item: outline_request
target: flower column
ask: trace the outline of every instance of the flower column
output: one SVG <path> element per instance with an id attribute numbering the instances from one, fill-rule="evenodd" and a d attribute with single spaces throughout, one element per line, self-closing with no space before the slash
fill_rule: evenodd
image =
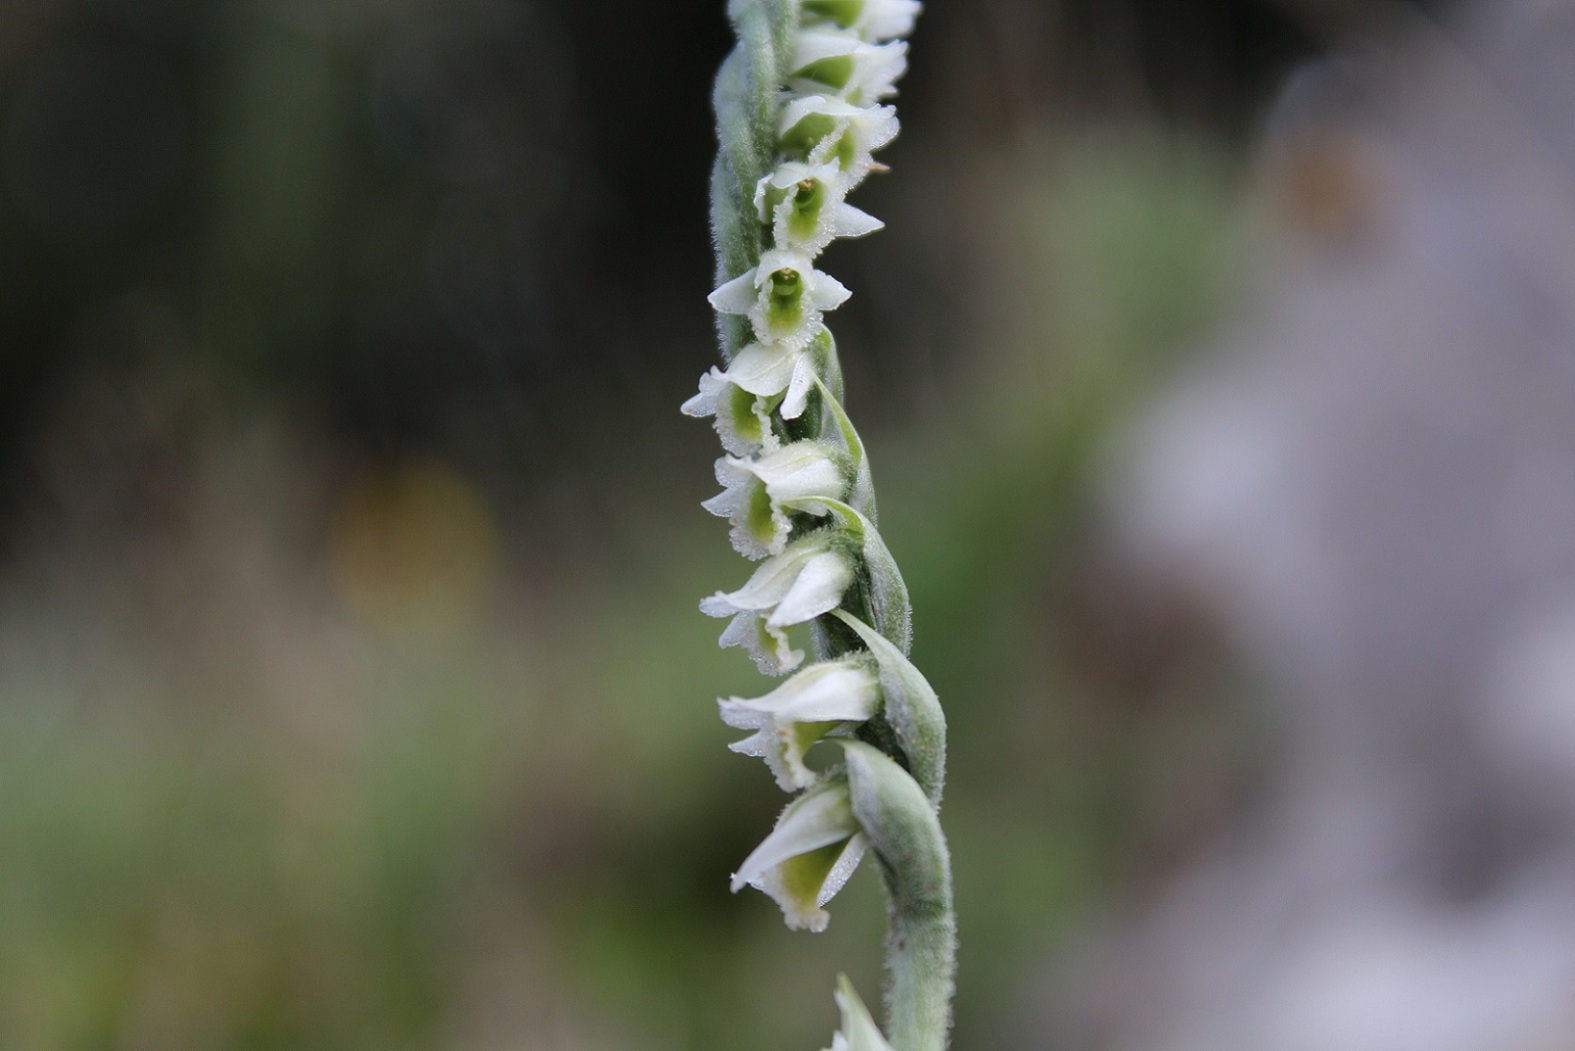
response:
<path id="1" fill-rule="evenodd" d="M 896 110 L 885 102 L 906 67 L 906 42 L 920 5 L 914 0 L 732 0 L 728 11 L 740 41 L 718 74 L 715 96 L 720 147 L 711 185 L 719 285 L 711 295 L 727 368 L 712 368 L 684 412 L 712 417 L 727 454 L 716 465 L 724 491 L 704 506 L 731 522 L 733 547 L 760 566 L 742 587 L 703 600 L 704 613 L 730 619 L 720 643 L 744 647 L 765 674 L 792 676 L 762 698 L 721 700 L 723 721 L 750 734 L 732 749 L 764 759 L 784 791 L 799 793 L 733 878 L 733 890 L 752 885 L 775 897 L 790 927 L 822 931 L 830 918 L 823 907 L 851 875 L 866 851 L 875 855 L 889 898 L 887 1033 L 882 1035 L 845 978 L 835 994 L 844 1018 L 832 1048 L 943 1051 L 947 1042 L 955 949 L 949 860 L 937 818 L 944 769 L 944 720 L 934 692 L 908 659 L 910 606 L 900 573 L 876 529 L 875 496 L 864 448 L 841 405 L 842 383 L 836 346 L 824 318 L 848 299 L 849 289 L 815 266 L 818 255 L 834 238 L 862 236 L 883 225 L 845 200 L 876 165 L 872 155 L 897 135 Z M 805 753 L 823 741 L 840 749 L 840 762 L 811 767 Z"/>

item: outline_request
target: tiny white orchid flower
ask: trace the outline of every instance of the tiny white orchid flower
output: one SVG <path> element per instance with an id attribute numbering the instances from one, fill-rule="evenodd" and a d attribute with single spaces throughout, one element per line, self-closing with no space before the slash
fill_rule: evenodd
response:
<path id="1" fill-rule="evenodd" d="M 791 792 L 811 787 L 819 776 L 804 763 L 805 751 L 828 734 L 869 720 L 881 708 L 882 694 L 878 674 L 868 659 L 846 658 L 812 665 L 800 671 L 765 696 L 753 699 L 732 698 L 719 701 L 722 722 L 736 729 L 756 731 L 751 736 L 728 746 L 737 753 L 763 758 L 783 790 Z"/>
<path id="2" fill-rule="evenodd" d="M 807 348 L 755 343 L 746 347 L 736 355 L 724 375 L 727 380 L 743 390 L 764 398 L 784 395 L 778 410 L 784 421 L 798 418 L 806 408 L 808 394 L 817 379 L 815 367 Z"/>
<path id="3" fill-rule="evenodd" d="M 766 892 L 778 902 L 788 928 L 824 931 L 830 919 L 823 907 L 849 879 L 866 849 L 866 840 L 853 813 L 847 780 L 841 778 L 821 783 L 787 805 L 771 834 L 749 855 L 732 878 L 731 889 L 735 893 L 747 884 Z"/>
<path id="4" fill-rule="evenodd" d="M 841 1014 L 841 1027 L 834 1036 L 832 1046 L 826 1051 L 894 1051 L 891 1044 L 885 1039 L 846 975 L 839 977 L 838 988 L 834 995 Z"/>
<path id="5" fill-rule="evenodd" d="M 890 143 L 900 131 L 895 109 L 891 106 L 857 106 L 843 99 L 817 94 L 794 99 L 785 106 L 779 124 L 780 140 L 784 151 L 812 165 L 834 162 L 839 166 L 849 189 L 861 182 L 874 165 L 872 154 Z"/>
<path id="6" fill-rule="evenodd" d="M 851 293 L 836 279 L 815 269 L 809 255 L 791 250 L 777 249 L 762 253 L 758 267 L 724 284 L 711 293 L 708 301 L 720 313 L 748 315 L 757 339 L 764 343 L 780 343 L 795 348 L 806 346 L 820 330 L 824 313 L 843 304 Z"/>
<path id="7" fill-rule="evenodd" d="M 757 183 L 754 202 L 761 221 L 772 224 L 775 244 L 813 256 L 823 250 L 833 238 L 862 236 L 885 226 L 880 220 L 845 202 L 850 186 L 836 163 L 813 165 L 788 161 Z"/>
<path id="8" fill-rule="evenodd" d="M 716 476 L 725 491 L 702 504 L 709 512 L 731 520 L 733 546 L 743 555 L 756 560 L 783 552 L 791 530 L 790 511 L 800 511 L 821 517 L 831 512 L 814 498 L 842 500 L 849 487 L 847 472 L 833 458 L 831 449 L 817 441 L 799 441 L 753 459 L 724 457 L 717 461 Z"/>
<path id="9" fill-rule="evenodd" d="M 757 393 L 736 383 L 731 374 L 714 367 L 700 378 L 699 393 L 683 404 L 680 411 L 692 417 L 715 416 L 715 427 L 724 448 L 736 456 L 746 456 L 775 450 L 780 444 L 771 424 L 769 407 Z"/>
<path id="10" fill-rule="evenodd" d="M 718 593 L 700 602 L 701 611 L 713 617 L 734 617 L 719 639 L 720 646 L 744 646 L 764 674 L 784 674 L 802 663 L 804 651 L 792 649 L 786 628 L 805 623 L 836 608 L 855 576 L 850 556 L 834 544 L 832 535 L 822 530 L 792 543 L 783 552 L 764 561 L 745 585 L 733 593 Z"/>
<path id="11" fill-rule="evenodd" d="M 898 40 L 882 44 L 868 43 L 851 34 L 830 29 L 812 28 L 799 32 L 789 78 L 790 85 L 806 93 L 828 88 L 839 97 L 855 105 L 868 105 L 895 94 L 895 83 L 907 70 L 907 42 Z"/>
<path id="12" fill-rule="evenodd" d="M 919 0 L 803 0 L 803 10 L 808 19 L 828 22 L 854 32 L 866 41 L 877 42 L 910 34 L 921 7 Z"/>

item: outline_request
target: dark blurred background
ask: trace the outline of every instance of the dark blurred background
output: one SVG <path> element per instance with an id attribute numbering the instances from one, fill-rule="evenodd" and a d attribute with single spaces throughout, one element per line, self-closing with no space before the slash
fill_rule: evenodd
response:
<path id="1" fill-rule="evenodd" d="M 715 435 L 676 410 L 714 359 L 705 194 L 712 149 L 709 79 L 730 44 L 721 4 L 570 0 L 0 0 L 0 1049 L 7 1051 L 813 1049 L 830 1039 L 838 969 L 874 998 L 884 917 L 873 873 L 857 876 L 821 937 L 787 933 L 765 896 L 727 894 L 726 877 L 768 829 L 783 800 L 760 765 L 729 754 L 712 698 L 767 688 L 694 605 L 749 572 L 698 502 L 711 494 Z M 1231 432 L 1193 458 L 1161 394 L 1212 362 L 1288 344 L 1273 304 L 1297 302 L 1311 345 L 1376 349 L 1330 389 L 1373 390 L 1366 367 L 1437 302 L 1379 292 L 1367 316 L 1326 290 L 1378 288 L 1405 230 L 1433 233 L 1436 259 L 1478 259 L 1468 229 L 1492 175 L 1529 156 L 1555 213 L 1567 216 L 1569 51 L 1524 31 L 1521 8 L 1568 28 L 1569 5 L 1522 0 L 1440 12 L 1427 5 L 1286 0 L 933 0 L 918 26 L 899 103 L 904 131 L 856 202 L 889 226 L 825 259 L 855 296 L 834 318 L 853 412 L 872 448 L 886 536 L 914 593 L 917 660 L 947 703 L 954 747 L 945 822 L 954 850 L 962 941 L 959 1047 L 1400 1051 L 1379 1026 L 1288 1043 L 1250 1025 L 1184 1043 L 1165 1019 L 1221 1016 L 1230 980 L 1165 1001 L 1160 951 L 1129 968 L 1103 946 L 1153 937 L 1187 961 L 1187 924 L 1144 920 L 1176 879 L 1282 794 L 1278 775 L 1324 697 L 1363 698 L 1372 678 L 1296 679 L 1301 622 L 1229 596 L 1295 593 L 1274 550 L 1254 561 L 1206 467 L 1243 450 L 1305 448 L 1298 433 Z M 1459 278 L 1509 317 L 1548 317 L 1562 355 L 1568 286 L 1555 249 Z M 1388 502 L 1403 456 L 1340 523 L 1393 511 L 1397 549 L 1455 512 Z M 1345 499 L 1343 475 L 1265 466 L 1297 500 Z M 1290 418 L 1265 391 L 1308 389 L 1297 376 L 1220 403 Z M 1483 100 L 1501 100 L 1532 129 L 1506 145 L 1453 136 L 1514 125 Z M 1416 733 L 1431 763 L 1462 738 L 1448 721 Z M 1339 435 L 1353 417 L 1336 398 L 1306 433 Z M 1461 840 L 1469 857 L 1502 828 L 1492 811 Z M 1465 412 L 1478 388 L 1462 373 L 1459 396 L 1418 411 Z M 1469 479 L 1450 489 L 1462 508 L 1495 499 Z M 1167 483 L 1208 504 L 1215 519 L 1165 500 Z M 1506 245 L 1548 219 L 1506 220 Z M 1508 398 L 1505 417 L 1559 417 Z M 1428 601 L 1397 618 L 1425 635 Z M 1435 160 L 1485 157 L 1479 177 Z M 1431 155 L 1401 133 L 1428 128 Z M 1489 1039 L 1466 1051 L 1531 1049 Z"/>

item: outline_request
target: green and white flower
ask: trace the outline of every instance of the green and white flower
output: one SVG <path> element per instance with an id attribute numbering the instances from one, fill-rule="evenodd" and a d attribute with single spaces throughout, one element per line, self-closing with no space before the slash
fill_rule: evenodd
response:
<path id="1" fill-rule="evenodd" d="M 746 347 L 735 356 L 725 374 L 727 380 L 742 389 L 763 398 L 784 395 L 776 410 L 783 420 L 797 419 L 806 407 L 808 394 L 815 384 L 816 370 L 808 348 L 756 343 Z"/>
<path id="2" fill-rule="evenodd" d="M 799 33 L 791 66 L 790 85 L 805 94 L 827 90 L 854 105 L 869 105 L 895 94 L 895 81 L 905 73 L 907 66 L 907 43 L 900 40 L 882 44 L 869 43 L 850 33 L 828 28 L 810 28 Z"/>
<path id="3" fill-rule="evenodd" d="M 784 674 L 803 662 L 804 652 L 792 648 L 786 629 L 809 621 L 836 608 L 855 578 L 851 558 L 830 531 L 822 530 L 789 544 L 784 551 L 765 560 L 742 588 L 730 593 L 719 592 L 701 602 L 700 609 L 709 616 L 734 618 L 719 640 L 720 646 L 743 646 L 765 674 Z"/>
<path id="4" fill-rule="evenodd" d="M 803 761 L 808 749 L 830 733 L 846 731 L 873 717 L 882 706 L 882 690 L 873 662 L 867 658 L 849 657 L 813 665 L 798 672 L 767 695 L 753 699 L 732 698 L 718 701 L 723 722 L 732 728 L 755 731 L 751 736 L 728 746 L 737 753 L 763 758 L 783 790 L 791 792 L 812 787 L 819 777 Z"/>
<path id="5" fill-rule="evenodd" d="M 835 238 L 864 236 L 885 226 L 880 220 L 844 202 L 850 186 L 837 163 L 814 165 L 788 161 L 758 182 L 755 194 L 755 205 L 761 221 L 771 224 L 776 245 L 815 256 Z"/>
<path id="6" fill-rule="evenodd" d="M 821 782 L 786 806 L 771 834 L 749 855 L 732 878 L 731 889 L 735 893 L 747 884 L 772 896 L 781 908 L 788 928 L 824 931 L 830 917 L 823 907 L 851 877 L 866 849 L 866 840 L 853 813 L 847 780 L 839 778 Z"/>
<path id="7" fill-rule="evenodd" d="M 727 373 L 714 367 L 700 377 L 699 392 L 680 407 L 684 414 L 696 417 L 715 416 L 714 425 L 724 449 L 737 456 L 747 456 L 776 449 L 780 444 L 772 425 L 770 407 L 759 395 L 735 381 L 731 368 Z M 803 381 L 805 392 L 813 381 L 812 374 Z M 805 397 L 800 394 L 801 407 Z"/>
<path id="8" fill-rule="evenodd" d="M 756 560 L 783 552 L 792 528 L 789 512 L 796 511 L 820 517 L 830 513 L 827 507 L 816 499 L 843 500 L 849 487 L 847 473 L 834 457 L 831 449 L 816 441 L 799 441 L 754 458 L 723 457 L 716 462 L 716 480 L 726 487 L 724 492 L 701 505 L 718 516 L 729 518 L 733 526 L 731 537 L 735 549 L 747 557 Z"/>
<path id="9" fill-rule="evenodd" d="M 839 281 L 815 269 L 810 255 L 787 249 L 773 249 L 762 254 L 757 267 L 725 283 L 710 294 L 709 302 L 719 313 L 748 315 L 757 339 L 764 343 L 780 343 L 792 348 L 804 347 L 820 331 L 824 312 L 840 306 L 852 294 Z"/>
<path id="10" fill-rule="evenodd" d="M 874 166 L 873 153 L 890 143 L 900 131 L 895 109 L 891 106 L 860 106 L 826 94 L 814 94 L 792 100 L 783 109 L 779 125 L 781 147 L 788 155 L 813 165 L 837 163 L 850 189 L 861 181 Z"/>
<path id="11" fill-rule="evenodd" d="M 839 977 L 838 988 L 834 994 L 841 1014 L 841 1027 L 834 1036 L 832 1046 L 826 1051 L 895 1051 L 882 1034 L 849 980 L 844 975 Z"/>

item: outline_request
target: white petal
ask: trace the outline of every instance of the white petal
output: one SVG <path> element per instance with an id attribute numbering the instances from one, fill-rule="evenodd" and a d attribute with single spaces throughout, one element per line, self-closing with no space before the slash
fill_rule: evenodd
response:
<path id="1" fill-rule="evenodd" d="M 807 286 L 806 291 L 811 300 L 818 309 L 823 311 L 837 308 L 851 296 L 851 292 L 834 277 L 819 271 L 812 271 L 804 275 Z"/>
<path id="2" fill-rule="evenodd" d="M 835 57 L 855 54 L 858 50 L 867 46 L 856 36 L 830 28 L 805 29 L 798 34 L 791 68 L 794 73 L 816 62 Z"/>
<path id="3" fill-rule="evenodd" d="M 759 396 L 773 396 L 789 388 L 791 382 L 804 358 L 802 351 L 775 344 L 754 343 L 746 347 L 735 356 L 726 373 L 728 379 L 741 388 Z"/>
<path id="4" fill-rule="evenodd" d="M 859 237 L 881 229 L 885 226 L 882 221 L 851 205 L 839 202 L 828 209 L 829 224 L 835 237 Z"/>
<path id="5" fill-rule="evenodd" d="M 793 722 L 864 721 L 872 717 L 880 705 L 881 694 L 877 675 L 866 662 L 854 659 L 843 659 L 819 663 L 801 671 L 764 696 L 752 699 L 732 698 L 719 702 L 723 723 L 737 729 L 754 729 L 775 723 Z"/>
<path id="6" fill-rule="evenodd" d="M 842 975 L 835 996 L 841 1015 L 841 1024 L 829 1051 L 895 1051 L 879 1030 L 867 1009 L 846 977 Z"/>
<path id="7" fill-rule="evenodd" d="M 918 0 L 866 0 L 864 10 L 857 24 L 858 30 L 865 39 L 875 41 L 910 35 L 922 5 Z"/>
<path id="8" fill-rule="evenodd" d="M 868 847 L 867 838 L 861 830 L 850 839 L 822 885 L 816 904 L 823 907 L 842 889 L 856 870 Z"/>
<path id="9" fill-rule="evenodd" d="M 717 408 L 718 392 L 727 385 L 727 377 L 718 369 L 714 367 L 700 378 L 699 392 L 682 405 L 680 411 L 686 415 L 694 417 L 702 417 L 716 414 Z"/>
<path id="10" fill-rule="evenodd" d="M 785 106 L 779 119 L 778 135 L 784 135 L 809 116 L 822 114 L 846 123 L 858 109 L 845 101 L 821 94 L 813 94 L 795 98 Z M 824 161 L 811 161 L 813 165 Z"/>
<path id="11" fill-rule="evenodd" d="M 851 838 L 860 830 L 853 815 L 848 787 L 845 781 L 828 781 L 788 804 L 779 818 L 776 827 L 746 859 L 732 878 L 731 889 L 735 892 L 747 884 L 759 885 L 768 870 L 790 859 Z"/>
<path id="12" fill-rule="evenodd" d="M 803 252 L 787 249 L 774 249 L 762 253 L 757 272 L 762 275 L 768 275 L 779 270 L 792 270 L 806 277 L 815 272 L 812 258 Z"/>
<path id="13" fill-rule="evenodd" d="M 827 551 L 816 555 L 807 560 L 793 580 L 787 592 L 777 601 L 775 610 L 767 617 L 767 626 L 780 628 L 806 622 L 837 607 L 847 589 L 853 582 L 853 571 L 846 556 L 838 552 Z"/>
<path id="14" fill-rule="evenodd" d="M 725 283 L 713 291 L 708 297 L 708 301 L 718 312 L 726 314 L 747 314 L 757 299 L 757 270 L 751 270 Z"/>
<path id="15" fill-rule="evenodd" d="M 783 419 L 790 420 L 798 418 L 806 407 L 808 393 L 813 386 L 815 378 L 815 371 L 806 355 L 800 354 L 796 360 L 784 399 L 779 409 Z"/>
<path id="16" fill-rule="evenodd" d="M 747 469 L 763 482 L 772 498 L 779 501 L 793 501 L 817 496 L 839 500 L 847 485 L 843 472 L 831 458 L 829 448 L 815 441 L 801 441 L 785 446 L 770 454 L 762 456 L 747 465 Z"/>
<path id="17" fill-rule="evenodd" d="M 854 56 L 855 64 L 853 75 L 843 93 L 849 100 L 859 104 L 872 103 L 895 93 L 894 83 L 907 71 L 907 41 L 896 40 L 889 43 L 861 48 Z"/>
<path id="18" fill-rule="evenodd" d="M 805 752 L 833 729 L 859 724 L 871 718 L 882 704 L 882 694 L 876 673 L 866 662 L 846 659 L 814 665 L 800 672 L 767 695 L 751 700 L 736 698 L 718 701 L 723 722 L 735 728 L 758 731 L 749 737 L 728 746 L 732 751 L 763 758 L 781 787 L 789 792 L 811 787 L 819 776 L 804 763 Z"/>

